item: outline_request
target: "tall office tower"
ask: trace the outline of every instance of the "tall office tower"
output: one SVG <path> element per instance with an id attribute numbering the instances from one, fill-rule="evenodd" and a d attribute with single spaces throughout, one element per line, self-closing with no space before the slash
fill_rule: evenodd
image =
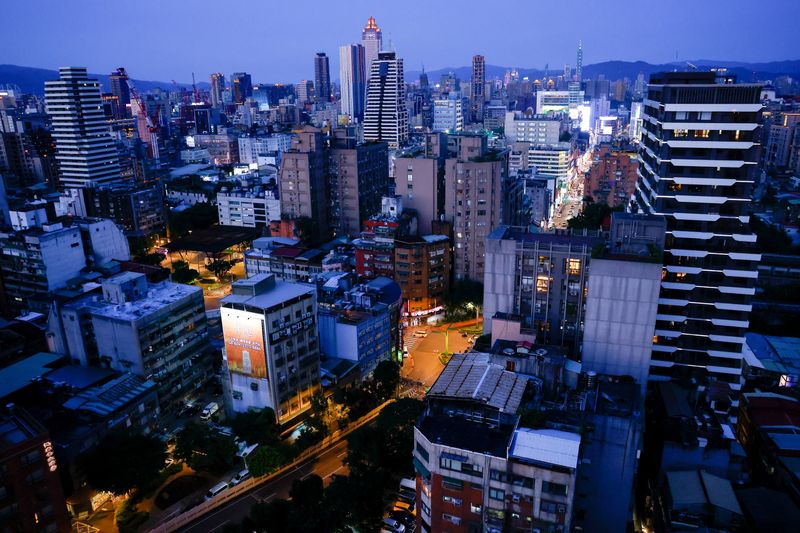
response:
<path id="1" fill-rule="evenodd" d="M 367 23 L 362 32 L 362 44 L 364 48 L 365 60 L 365 70 L 368 81 L 370 79 L 372 72 L 371 66 L 373 61 L 378 59 L 378 55 L 382 49 L 382 36 L 381 31 L 375 21 L 374 17 L 370 16 Z"/>
<path id="2" fill-rule="evenodd" d="M 485 58 L 481 55 L 475 55 L 472 59 L 471 101 L 471 122 L 475 123 L 483 121 L 483 111 L 485 99 Z"/>
<path id="3" fill-rule="evenodd" d="M 130 91 L 128 83 L 128 78 L 127 74 L 124 70 L 118 69 L 113 72 L 109 77 L 109 82 L 112 94 L 117 97 L 117 103 L 118 103 L 116 119 L 126 118 L 130 115 L 127 106 L 130 106 Z"/>
<path id="4" fill-rule="evenodd" d="M 211 103 L 214 108 L 220 107 L 223 103 L 223 93 L 225 89 L 225 78 L 223 73 L 211 73 Z"/>
<path id="5" fill-rule="evenodd" d="M 341 113 L 355 119 L 362 119 L 364 114 L 364 103 L 366 87 L 365 54 L 365 48 L 359 44 L 340 46 L 340 77 Z"/>
<path id="6" fill-rule="evenodd" d="M 652 75 L 643 107 L 643 132 L 639 152 L 641 161 L 634 205 L 645 213 L 663 215 L 667 221 L 663 274 L 650 372 L 650 379 L 657 380 L 685 376 L 716 379 L 738 389 L 742 381 L 742 350 L 751 310 L 750 300 L 755 291 L 758 263 L 761 257 L 756 247 L 756 236 L 749 227 L 748 205 L 758 169 L 761 108 L 759 84 L 734 84 L 735 78 L 717 78 L 714 72 L 677 72 Z"/>
<path id="7" fill-rule="evenodd" d="M 313 81 L 309 80 L 301 80 L 296 86 L 296 94 L 298 102 L 301 105 L 314 100 L 314 85 Z"/>
<path id="8" fill-rule="evenodd" d="M 403 60 L 396 57 L 395 52 L 379 52 L 377 60 L 373 61 L 367 96 L 367 102 L 364 123 L 364 140 L 369 141 L 384 141 L 388 142 L 390 149 L 396 149 L 408 139 L 408 116 L 405 99 L 405 87 L 403 67 Z"/>
<path id="9" fill-rule="evenodd" d="M 244 72 L 240 72 L 232 74 L 231 79 L 233 98 L 234 103 L 239 104 L 244 103 L 247 98 L 253 95 L 252 82 L 251 75 Z"/>
<path id="10" fill-rule="evenodd" d="M 117 150 L 104 115 L 99 81 L 87 78 L 87 68 L 77 67 L 64 67 L 59 69 L 59 80 L 45 82 L 45 95 L 46 111 L 51 117 L 53 129 L 52 134 L 56 144 L 56 158 L 60 165 L 59 186 L 66 188 L 86 188 L 115 182 L 121 179 Z"/>
<path id="11" fill-rule="evenodd" d="M 322 52 L 318 52 L 315 57 L 314 61 L 315 81 L 315 100 L 318 102 L 329 102 L 331 98 L 331 91 L 329 65 L 329 61 L 327 55 Z"/>
<path id="12" fill-rule="evenodd" d="M 292 148 L 283 154 L 279 176 L 281 215 L 284 220 L 293 221 L 300 219 L 310 220 L 313 227 L 311 239 L 322 240 L 328 237 L 331 229 L 328 222 L 328 198 L 326 178 L 328 173 L 327 157 L 321 130 L 310 126 L 306 126 L 296 131 L 292 140 Z"/>
<path id="13" fill-rule="evenodd" d="M 582 45 L 582 41 L 579 41 L 577 52 L 576 72 L 575 77 L 575 81 L 580 82 L 582 81 L 582 66 L 583 56 Z"/>

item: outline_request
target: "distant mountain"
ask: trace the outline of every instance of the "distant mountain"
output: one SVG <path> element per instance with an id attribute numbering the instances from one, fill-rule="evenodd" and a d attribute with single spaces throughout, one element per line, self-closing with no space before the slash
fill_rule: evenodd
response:
<path id="1" fill-rule="evenodd" d="M 44 81 L 55 80 L 59 78 L 57 70 L 53 70 L 4 64 L 0 64 L 0 86 L 7 84 L 18 86 L 22 92 L 36 94 L 44 94 Z M 133 79 L 137 91 L 144 92 L 159 88 L 166 90 L 174 90 L 173 82 L 150 81 Z M 89 77 L 100 81 L 105 92 L 110 92 L 109 75 L 105 74 L 96 74 L 90 73 Z M 200 89 L 208 88 L 208 83 L 201 82 L 197 84 Z M 191 84 L 179 83 L 180 87 L 191 89 Z"/>
<path id="2" fill-rule="evenodd" d="M 697 60 L 689 62 L 701 69 L 716 67 L 725 67 L 730 72 L 736 74 L 740 81 L 748 82 L 754 79 L 763 80 L 772 79 L 783 74 L 800 78 L 800 60 L 791 60 L 756 63 L 710 60 Z M 688 62 L 680 62 L 665 64 L 652 64 L 642 61 L 607 61 L 583 66 L 583 79 L 591 79 L 603 74 L 609 80 L 628 78 L 634 80 L 641 71 L 647 79 L 651 73 L 676 70 L 674 69 L 689 70 Z M 427 71 L 430 84 L 438 83 L 442 75 L 452 73 L 462 80 L 469 80 L 471 76 L 471 66 L 451 67 Z M 502 78 L 509 67 L 486 65 L 486 79 Z M 527 77 L 531 79 L 541 79 L 545 74 L 544 69 L 526 68 L 517 68 L 521 77 Z M 421 71 L 408 69 L 405 73 L 407 82 L 418 80 Z M 549 69 L 549 75 L 556 76 L 562 71 L 555 65 Z"/>

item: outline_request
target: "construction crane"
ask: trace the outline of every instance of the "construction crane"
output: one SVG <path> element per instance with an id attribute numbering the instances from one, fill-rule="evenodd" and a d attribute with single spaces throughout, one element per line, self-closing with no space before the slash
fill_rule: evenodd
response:
<path id="1" fill-rule="evenodd" d="M 158 161 L 160 155 L 159 151 L 158 140 L 159 127 L 156 125 L 160 111 L 160 104 L 156 106 L 153 118 L 148 114 L 147 109 L 143 101 L 135 87 L 131 79 L 127 74 L 124 68 L 120 67 L 119 72 L 126 79 L 130 94 L 132 99 L 136 102 L 141 114 L 144 116 L 149 133 L 149 140 L 151 155 L 154 160 Z"/>

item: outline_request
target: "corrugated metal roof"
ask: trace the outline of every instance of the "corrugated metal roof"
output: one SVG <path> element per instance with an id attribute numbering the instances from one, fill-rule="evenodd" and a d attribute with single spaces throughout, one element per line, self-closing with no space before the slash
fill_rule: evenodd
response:
<path id="1" fill-rule="evenodd" d="M 578 462 L 581 439 L 580 434 L 551 429 L 537 429 L 520 428 L 515 431 L 509 455 L 517 459 L 555 465 L 575 469 Z"/>

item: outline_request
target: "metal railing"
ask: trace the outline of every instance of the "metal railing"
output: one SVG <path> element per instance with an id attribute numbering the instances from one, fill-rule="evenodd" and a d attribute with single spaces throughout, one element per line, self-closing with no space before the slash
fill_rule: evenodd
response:
<path id="1" fill-rule="evenodd" d="M 313 457 L 339 442 L 351 432 L 375 420 L 383 408 L 395 399 L 388 400 L 345 428 L 338 430 L 321 441 L 300 453 L 292 462 L 272 473 L 248 479 L 224 491 L 215 497 L 202 503 L 175 516 L 170 516 L 158 525 L 149 530 L 152 533 L 169 533 L 187 525 L 206 514 L 222 506 L 255 488 L 281 476 L 298 467 Z"/>

